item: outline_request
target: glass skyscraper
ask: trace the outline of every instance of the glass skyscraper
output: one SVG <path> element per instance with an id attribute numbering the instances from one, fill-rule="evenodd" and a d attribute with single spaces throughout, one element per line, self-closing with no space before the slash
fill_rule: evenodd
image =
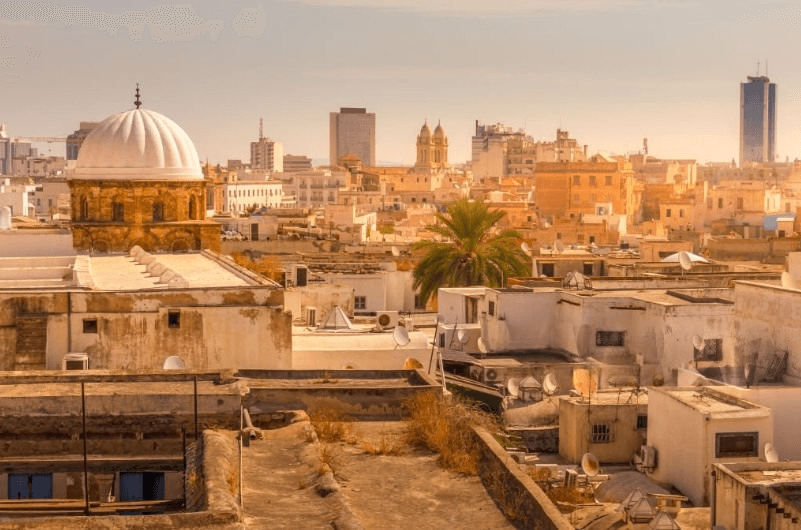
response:
<path id="1" fill-rule="evenodd" d="M 750 163 L 762 163 L 775 161 L 776 152 L 775 148 L 776 130 L 776 83 L 770 83 L 768 76 L 747 76 L 748 82 L 740 84 L 740 140 L 739 159 L 741 168 Z"/>

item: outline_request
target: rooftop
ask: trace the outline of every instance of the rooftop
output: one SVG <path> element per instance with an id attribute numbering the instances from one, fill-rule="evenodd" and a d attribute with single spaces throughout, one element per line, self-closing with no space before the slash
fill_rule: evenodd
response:
<path id="1" fill-rule="evenodd" d="M 677 387 L 673 388 L 655 388 L 651 390 L 662 393 L 702 413 L 725 418 L 730 416 L 734 413 L 739 416 L 750 416 L 759 417 L 770 414 L 770 409 L 752 403 L 714 390 L 708 387 Z"/>

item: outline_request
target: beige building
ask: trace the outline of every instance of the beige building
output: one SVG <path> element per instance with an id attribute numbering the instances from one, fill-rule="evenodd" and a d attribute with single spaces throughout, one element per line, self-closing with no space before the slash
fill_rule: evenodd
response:
<path id="1" fill-rule="evenodd" d="M 338 165 L 340 158 L 347 154 L 352 153 L 360 159 L 363 166 L 370 167 L 375 165 L 375 113 L 367 113 L 366 108 L 340 108 L 339 112 L 330 112 L 330 129 L 329 133 L 330 147 L 329 163 L 331 166 Z"/>
<path id="2" fill-rule="evenodd" d="M 420 133 L 417 138 L 417 157 L 415 167 L 415 171 L 424 172 L 431 172 L 444 169 L 448 167 L 448 137 L 439 123 L 432 134 L 427 122 L 422 126 Z"/>
<path id="3" fill-rule="evenodd" d="M 252 169 L 274 172 L 284 172 L 284 164 L 283 143 L 267 138 L 260 136 L 259 141 L 250 143 L 250 164 Z"/>
<path id="4" fill-rule="evenodd" d="M 559 400 L 559 454 L 571 462 L 580 463 L 584 454 L 589 453 L 595 455 L 602 464 L 625 464 L 630 462 L 633 456 L 647 442 L 648 394 L 644 389 L 634 388 L 622 388 L 595 392 L 589 397 L 562 396 Z"/>
<path id="5" fill-rule="evenodd" d="M 656 482 L 672 484 L 692 501 L 695 506 L 707 506 L 714 493 L 710 479 L 714 463 L 758 462 L 764 444 L 773 439 L 773 417 L 770 409 L 717 391 L 710 387 L 655 387 L 650 389 L 648 411 L 648 445 L 654 448 L 656 456 L 651 476 Z"/>
<path id="6" fill-rule="evenodd" d="M 601 204 L 611 205 L 611 210 L 603 213 L 626 215 L 628 219 L 633 219 L 634 205 L 632 200 L 633 184 L 631 165 L 627 162 L 610 159 L 597 155 L 586 161 L 578 162 L 544 163 L 537 164 L 535 180 L 536 184 L 536 201 L 542 216 L 566 216 L 570 214 L 597 214 L 596 205 Z"/>

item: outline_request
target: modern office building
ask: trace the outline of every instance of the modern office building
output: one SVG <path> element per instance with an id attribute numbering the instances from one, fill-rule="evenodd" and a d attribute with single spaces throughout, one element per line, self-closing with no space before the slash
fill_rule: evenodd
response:
<path id="1" fill-rule="evenodd" d="M 260 137 L 257 142 L 251 142 L 251 168 L 255 170 L 264 170 L 274 172 L 283 172 L 283 144 L 280 142 L 276 142 L 270 138 Z"/>
<path id="2" fill-rule="evenodd" d="M 740 135 L 739 158 L 741 167 L 753 163 L 774 162 L 776 154 L 775 148 L 776 132 L 776 83 L 771 83 L 767 76 L 748 77 L 748 82 L 740 84 Z"/>
<path id="3" fill-rule="evenodd" d="M 339 159 L 346 154 L 353 154 L 359 157 L 363 167 L 371 167 L 375 165 L 375 113 L 367 113 L 366 108 L 340 108 L 339 112 L 330 112 L 330 153 L 329 164 L 333 166 L 338 164 Z"/>

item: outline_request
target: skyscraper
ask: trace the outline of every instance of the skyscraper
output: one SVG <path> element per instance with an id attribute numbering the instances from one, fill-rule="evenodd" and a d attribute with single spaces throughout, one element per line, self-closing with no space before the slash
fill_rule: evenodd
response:
<path id="1" fill-rule="evenodd" d="M 366 108 L 340 108 L 340 112 L 330 112 L 330 150 L 329 165 L 337 165 L 339 159 L 344 155 L 350 153 L 354 154 L 360 158 L 363 167 L 375 166 L 375 114 L 366 112 Z"/>
<path id="2" fill-rule="evenodd" d="M 283 172 L 283 144 L 280 142 L 276 142 L 269 138 L 263 137 L 263 120 L 260 120 L 259 133 L 259 140 L 256 142 L 251 142 L 251 168 L 258 170 L 265 170 L 273 172 Z"/>
<path id="3" fill-rule="evenodd" d="M 776 83 L 770 83 L 768 76 L 747 76 L 748 83 L 740 83 L 740 135 L 739 158 L 741 167 L 750 163 L 758 163 L 771 162 L 775 161 L 776 113 Z"/>

